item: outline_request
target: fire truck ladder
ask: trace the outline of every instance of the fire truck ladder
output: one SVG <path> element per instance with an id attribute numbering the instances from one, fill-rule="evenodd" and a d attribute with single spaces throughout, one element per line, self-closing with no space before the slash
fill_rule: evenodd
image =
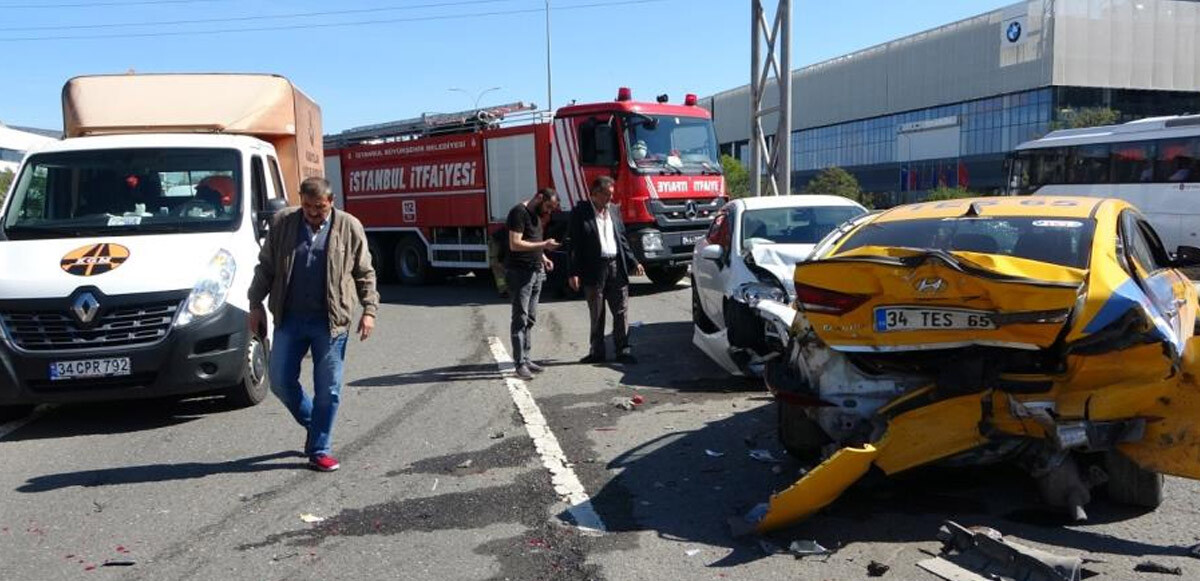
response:
<path id="1" fill-rule="evenodd" d="M 425 113 L 418 117 L 402 120 L 356 127 L 325 137 L 325 148 L 335 148 L 363 144 L 405 141 L 434 136 L 469 133 L 511 125 L 512 121 L 523 120 L 536 110 L 536 104 L 520 102 L 445 114 Z"/>

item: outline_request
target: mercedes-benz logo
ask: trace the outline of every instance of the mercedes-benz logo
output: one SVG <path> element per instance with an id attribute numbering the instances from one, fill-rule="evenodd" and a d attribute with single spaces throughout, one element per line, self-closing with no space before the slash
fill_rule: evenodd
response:
<path id="1" fill-rule="evenodd" d="M 918 293 L 927 294 L 938 293 L 945 289 L 946 285 L 946 281 L 943 278 L 925 278 L 920 280 L 916 283 L 915 288 Z"/>
<path id="2" fill-rule="evenodd" d="M 1006 32 L 1006 36 L 1009 42 L 1015 43 L 1020 39 L 1022 32 L 1022 27 L 1019 21 L 1014 21 L 1008 25 Z"/>
<path id="3" fill-rule="evenodd" d="M 684 214 L 687 219 L 692 220 L 696 218 L 698 214 L 698 210 L 696 202 L 693 200 L 688 200 L 686 204 Z"/>
<path id="4" fill-rule="evenodd" d="M 71 308 L 72 312 L 80 322 L 86 324 L 92 322 L 99 310 L 99 302 L 91 292 L 85 292 L 76 298 Z"/>

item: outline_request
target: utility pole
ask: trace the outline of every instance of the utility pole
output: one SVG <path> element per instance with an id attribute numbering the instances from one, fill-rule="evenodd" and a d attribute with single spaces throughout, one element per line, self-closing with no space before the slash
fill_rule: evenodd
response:
<path id="1" fill-rule="evenodd" d="M 751 50 L 751 125 L 750 164 L 752 196 L 790 194 L 791 176 L 791 104 L 792 100 L 790 56 L 791 0 L 778 0 L 773 23 L 769 27 L 763 5 L 764 0 L 751 0 L 752 45 Z M 777 124 L 772 142 L 768 142 L 762 121 L 771 114 L 777 114 Z M 766 95 L 773 76 L 777 90 L 778 102 L 772 106 L 767 106 Z"/>

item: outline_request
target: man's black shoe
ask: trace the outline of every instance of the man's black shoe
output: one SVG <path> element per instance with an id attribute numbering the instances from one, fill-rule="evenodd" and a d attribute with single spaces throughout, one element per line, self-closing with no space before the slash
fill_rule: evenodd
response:
<path id="1" fill-rule="evenodd" d="M 616 360 L 617 362 L 625 364 L 636 364 L 637 360 L 635 356 L 634 357 L 630 351 L 624 351 L 617 355 Z"/>
<path id="2" fill-rule="evenodd" d="M 605 362 L 605 357 L 601 355 L 594 354 L 590 354 L 578 360 L 582 364 L 592 364 L 601 363 Z"/>
<path id="3" fill-rule="evenodd" d="M 536 374 L 545 371 L 544 367 L 529 360 L 525 365 L 531 372 Z"/>

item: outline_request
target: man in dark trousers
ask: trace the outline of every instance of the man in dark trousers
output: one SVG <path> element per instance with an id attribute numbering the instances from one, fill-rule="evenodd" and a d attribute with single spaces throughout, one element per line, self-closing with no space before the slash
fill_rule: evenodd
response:
<path id="1" fill-rule="evenodd" d="M 509 250 L 505 263 L 506 284 L 512 300 L 511 335 L 515 372 L 518 377 L 528 380 L 544 369 L 531 360 L 531 333 L 536 320 L 536 313 L 541 291 L 547 272 L 553 269 L 553 262 L 545 255 L 546 251 L 556 250 L 561 245 L 554 239 L 543 240 L 543 223 L 559 206 L 557 193 L 552 188 L 542 188 L 530 199 L 514 206 L 509 212 L 506 223 Z"/>
<path id="2" fill-rule="evenodd" d="M 581 363 L 598 363 L 606 360 L 604 336 L 606 315 L 605 304 L 612 311 L 614 344 L 619 363 L 635 363 L 628 341 L 627 305 L 630 275 L 641 276 L 645 272 L 633 255 L 625 235 L 625 229 L 618 212 L 610 203 L 614 193 L 614 180 L 607 176 L 600 176 L 593 181 L 590 190 L 590 203 L 579 204 L 573 210 L 570 218 L 569 235 L 571 242 L 571 276 L 568 281 L 571 288 L 577 292 L 582 284 L 590 316 L 590 347 L 588 355 L 581 359 Z"/>

